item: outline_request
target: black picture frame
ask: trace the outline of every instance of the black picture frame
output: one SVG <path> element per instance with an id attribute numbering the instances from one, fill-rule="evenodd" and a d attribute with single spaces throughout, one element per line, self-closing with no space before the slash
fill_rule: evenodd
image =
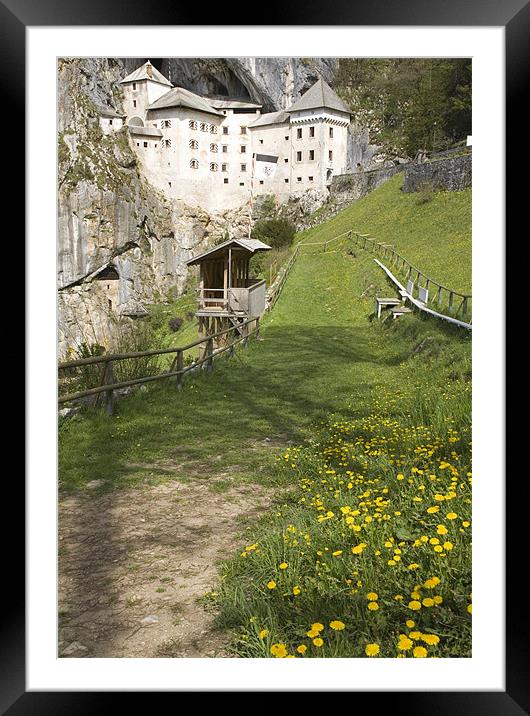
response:
<path id="1" fill-rule="evenodd" d="M 506 35 L 506 235 L 506 263 L 518 255 L 516 227 L 525 227 L 526 182 L 520 180 L 517 169 L 524 160 L 524 121 L 530 69 L 530 3 L 525 0 L 448 0 L 444 1 L 406 0 L 390 3 L 386 0 L 372 0 L 368 3 L 337 0 L 331 5 L 292 0 L 287 4 L 267 3 L 267 19 L 277 19 L 276 25 L 362 26 L 504 26 Z M 186 5 L 160 0 L 149 4 L 135 0 L 112 4 L 105 0 L 0 0 L 0 85 L 4 106 L 10 106 L 11 117 L 23 118 L 25 102 L 25 29 L 29 26 L 130 25 L 203 25 L 204 11 L 201 3 Z M 20 479 L 10 486 L 9 507 L 14 526 L 10 534 L 9 548 L 3 551 L 4 592 L 12 600 L 1 612 L 0 651 L 0 710 L 12 714 L 95 714 L 123 708 L 123 696 L 110 692 L 26 692 L 25 676 L 24 560 L 24 485 Z M 400 711 L 435 714 L 469 714 L 513 716 L 530 712 L 530 695 L 528 684 L 529 645 L 527 607 L 512 607 L 508 597 L 506 623 L 506 690 L 502 692 L 426 692 L 420 692 L 370 692 L 370 708 L 383 713 Z M 515 596 L 521 593 L 524 574 L 521 536 L 517 531 L 523 523 L 520 486 L 516 481 L 515 458 L 518 424 L 507 419 L 506 440 L 506 474 L 515 478 L 506 483 L 507 532 L 506 571 L 506 594 Z M 506 332 L 521 313 L 521 283 L 506 292 Z M 17 160 L 10 165 L 11 186 L 24 186 L 24 153 L 19 146 Z M 234 4 L 223 10 L 225 25 L 240 25 L 240 17 L 248 17 Z M 152 694 L 134 693 L 135 707 L 152 707 Z M 510 395 L 514 372 L 506 371 L 506 396 Z M 367 694 L 355 694 L 355 705 Z M 9 203 L 15 203 L 18 194 L 14 191 Z M 22 205 L 17 216 L 25 216 Z M 492 575 L 492 579 L 502 579 L 502 575 Z M 517 519 L 508 519 L 509 515 L 519 515 Z"/>

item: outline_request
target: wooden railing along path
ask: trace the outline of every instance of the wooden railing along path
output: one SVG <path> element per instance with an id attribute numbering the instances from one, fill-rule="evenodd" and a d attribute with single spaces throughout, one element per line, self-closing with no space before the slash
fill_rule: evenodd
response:
<path id="1" fill-rule="evenodd" d="M 100 384 L 96 387 L 83 390 L 59 396 L 58 401 L 59 405 L 79 400 L 104 393 L 105 407 L 109 415 L 113 413 L 115 391 L 128 387 L 176 377 L 176 385 L 178 389 L 182 388 L 183 378 L 186 373 L 193 371 L 203 365 L 210 373 L 213 369 L 214 359 L 221 354 L 229 350 L 229 356 L 234 354 L 235 346 L 242 342 L 245 347 L 250 336 L 254 335 L 259 338 L 259 318 L 251 318 L 239 324 L 193 342 L 184 346 L 127 353 L 102 355 L 83 359 L 63 362 L 58 365 L 59 374 L 65 371 L 91 365 L 102 364 Z M 169 370 L 158 374 L 117 382 L 115 381 L 113 367 L 115 362 L 152 356 L 172 354 L 176 354 Z M 186 366 L 184 364 L 184 353 L 201 345 L 205 346 L 203 357 Z M 230 343 L 214 350 L 214 340 L 228 334 L 236 336 Z M 252 322 L 254 327 L 250 328 Z"/>

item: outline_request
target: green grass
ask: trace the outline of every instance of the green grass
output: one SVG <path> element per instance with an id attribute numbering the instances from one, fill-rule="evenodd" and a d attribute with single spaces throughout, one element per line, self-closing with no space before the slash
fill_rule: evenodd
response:
<path id="1" fill-rule="evenodd" d="M 349 229 L 368 234 L 385 243 L 393 244 L 398 252 L 430 277 L 456 291 L 471 292 L 471 189 L 458 192 L 434 192 L 431 200 L 422 204 L 423 193 L 402 193 L 403 174 L 394 177 L 362 199 L 355 202 L 332 219 L 318 226 L 298 234 L 298 241 L 326 241 Z"/>
<path id="2" fill-rule="evenodd" d="M 90 410 L 60 424 L 59 474 L 62 493 L 83 489 L 92 479 L 104 480 L 103 489 L 171 480 L 204 480 L 220 495 L 238 481 L 273 487 L 277 501 L 260 521 L 239 522 L 235 528 L 246 531 L 238 554 L 223 565 L 221 586 L 208 596 L 208 604 L 218 611 L 218 623 L 232 634 L 232 651 L 241 656 L 364 656 L 367 644 L 378 644 L 380 657 L 397 655 L 470 656 L 470 600 L 470 421 L 471 335 L 453 327 L 415 314 L 384 323 L 372 320 L 373 295 L 388 289 L 384 275 L 368 253 L 358 249 L 353 257 L 340 248 L 324 252 L 307 246 L 300 254 L 274 310 L 262 320 L 261 341 L 252 341 L 232 358 L 218 359 L 214 372 L 189 375 L 181 392 L 172 381 L 146 388 L 118 402 L 114 418 Z M 328 223 L 301 236 L 315 241 L 330 238 L 353 224 L 361 232 L 360 220 L 378 207 L 405 240 L 405 225 L 411 242 L 399 250 L 425 270 L 452 266 L 467 281 L 457 245 L 446 232 L 433 254 L 433 233 L 440 236 L 437 222 L 428 237 L 426 212 L 434 212 L 436 201 L 448 216 L 452 202 L 462 228 L 467 209 L 464 193 L 438 196 L 425 205 L 399 194 L 398 184 L 390 182 Z M 184 298 L 172 306 L 155 308 L 151 320 L 162 344 L 181 345 L 192 338 L 193 322 L 171 336 L 166 327 L 169 316 L 183 313 L 191 299 Z M 370 593 L 377 593 L 378 610 L 367 609 Z M 438 536 L 443 546 L 442 557 L 429 540 Z M 440 513 L 427 513 L 427 506 L 442 505 Z M 439 580 L 432 589 L 425 584 L 434 576 Z M 337 631 L 330 623 L 345 624 Z"/>
<path id="3" fill-rule="evenodd" d="M 469 352 L 468 339 L 434 322 L 400 319 L 399 325 L 388 328 L 369 322 L 373 304 L 371 296 L 361 297 L 368 286 L 384 285 L 381 273 L 367 254 L 354 259 L 340 252 L 300 256 L 273 312 L 263 320 L 262 341 L 250 341 L 248 349 L 238 351 L 233 359 L 217 360 L 213 374 L 189 375 L 181 392 L 171 382 L 142 390 L 118 402 L 115 416 L 109 418 L 102 412 L 88 412 L 60 424 L 60 483 L 63 490 L 81 488 L 93 479 L 106 480 L 106 488 L 145 481 L 155 481 L 172 477 L 184 479 L 191 473 L 204 476 L 229 469 L 240 479 L 268 482 L 276 480 L 273 472 L 274 452 L 265 439 L 269 438 L 273 445 L 286 440 L 302 441 L 310 434 L 314 424 L 331 413 L 353 416 L 370 412 L 382 387 L 403 383 L 402 361 L 414 366 L 428 362 L 425 352 L 414 358 L 411 351 L 427 334 L 432 338 L 427 354 L 442 354 L 431 359 L 459 372 Z"/>

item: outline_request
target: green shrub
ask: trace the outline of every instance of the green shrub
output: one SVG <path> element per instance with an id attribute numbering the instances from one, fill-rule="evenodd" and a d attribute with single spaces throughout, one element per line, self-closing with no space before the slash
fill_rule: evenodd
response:
<path id="1" fill-rule="evenodd" d="M 261 220 L 256 223 L 252 232 L 252 238 L 257 239 L 266 243 L 275 248 L 290 245 L 292 242 L 297 228 L 287 219 L 279 218 L 275 219 Z"/>

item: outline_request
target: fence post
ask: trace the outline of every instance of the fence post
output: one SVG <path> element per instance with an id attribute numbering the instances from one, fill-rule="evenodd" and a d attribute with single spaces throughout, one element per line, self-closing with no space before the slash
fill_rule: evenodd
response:
<path id="1" fill-rule="evenodd" d="M 468 309 L 468 296 L 464 297 L 462 304 L 462 315 L 465 317 L 467 313 Z"/>
<path id="2" fill-rule="evenodd" d="M 440 306 L 442 302 L 441 293 L 442 295 L 442 287 L 443 286 L 439 285 L 436 298 L 437 304 Z"/>
<path id="3" fill-rule="evenodd" d="M 258 340 L 260 339 L 260 333 L 259 335 L 260 325 L 260 320 L 259 315 L 256 319 L 255 323 L 256 327 L 255 334 L 255 339 Z"/>
<path id="4" fill-rule="evenodd" d="M 207 341 L 206 350 L 207 361 L 206 362 L 207 371 L 212 373 L 213 369 L 213 338 L 210 337 Z"/>
<path id="5" fill-rule="evenodd" d="M 179 350 L 176 357 L 176 371 L 182 371 L 184 362 L 183 359 L 183 351 Z M 179 372 L 177 375 L 176 385 L 178 390 L 182 389 L 182 385 L 183 377 L 182 373 Z"/>
<path id="6" fill-rule="evenodd" d="M 453 298 L 454 296 L 453 291 L 450 291 L 449 294 L 448 308 L 450 312 L 452 310 L 453 302 Z"/>
<path id="7" fill-rule="evenodd" d="M 246 322 L 243 326 L 244 337 L 242 343 L 243 347 L 245 347 L 246 348 L 248 340 L 248 335 L 249 331 L 248 330 L 249 324 L 247 323 Z"/>
<path id="8" fill-rule="evenodd" d="M 114 394 L 112 389 L 105 391 L 105 408 L 108 415 L 110 416 L 113 414 L 114 406 Z M 114 383 L 113 368 L 113 361 L 108 361 L 106 365 L 105 376 L 105 385 L 111 385 Z"/>

